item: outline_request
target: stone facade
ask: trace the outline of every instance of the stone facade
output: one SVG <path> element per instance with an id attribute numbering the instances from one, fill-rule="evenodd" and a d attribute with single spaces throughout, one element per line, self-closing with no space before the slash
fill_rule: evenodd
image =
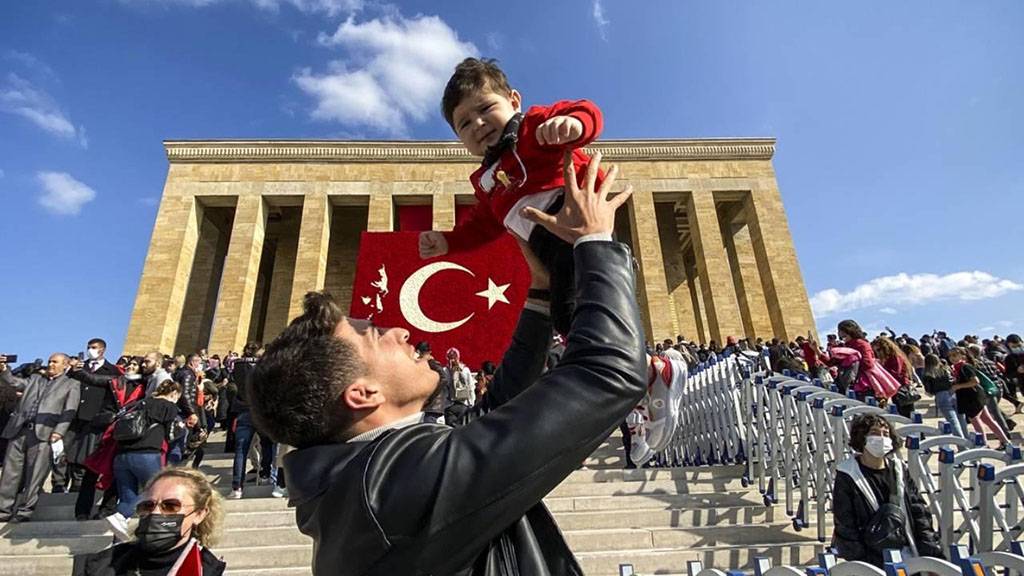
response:
<path id="1" fill-rule="evenodd" d="M 361 231 L 395 230 L 397 204 L 431 204 L 434 230 L 452 229 L 457 205 L 474 201 L 467 177 L 477 162 L 455 142 L 170 141 L 165 143 L 170 166 L 125 344 L 126 353 L 183 352 L 206 346 L 212 354 L 241 350 L 247 339 L 269 341 L 300 311 L 304 292 L 326 288 L 347 306 Z M 683 335 L 690 340 L 723 342 L 728 335 L 791 338 L 814 331 L 814 324 L 773 169 L 774 139 L 704 139 L 604 141 L 592 146 L 621 167 L 620 184 L 631 183 L 636 191 L 617 221 L 616 237 L 632 246 L 638 265 L 638 295 L 650 341 Z"/>

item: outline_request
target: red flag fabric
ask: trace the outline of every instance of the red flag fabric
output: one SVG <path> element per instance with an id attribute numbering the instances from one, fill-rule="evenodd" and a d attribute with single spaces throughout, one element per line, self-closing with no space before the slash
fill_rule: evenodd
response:
<path id="1" fill-rule="evenodd" d="M 446 350 L 451 347 L 459 348 L 463 363 L 476 370 L 484 360 L 499 362 L 510 341 L 530 283 L 529 270 L 514 239 L 507 235 L 474 251 L 424 260 L 418 258 L 418 232 L 364 232 L 361 239 L 350 310 L 351 317 L 372 320 L 375 324 L 385 327 L 403 327 L 410 331 L 412 345 L 424 340 L 430 343 L 435 356 L 442 362 Z"/>
<path id="2" fill-rule="evenodd" d="M 201 549 L 200 544 L 193 542 L 189 544 L 190 548 L 187 552 L 177 571 L 173 576 L 203 576 Z"/>

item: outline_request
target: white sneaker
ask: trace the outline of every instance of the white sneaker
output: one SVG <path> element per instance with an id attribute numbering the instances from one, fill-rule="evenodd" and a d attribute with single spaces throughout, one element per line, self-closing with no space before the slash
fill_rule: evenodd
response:
<path id="1" fill-rule="evenodd" d="M 283 498 L 287 497 L 288 493 L 286 488 L 282 488 L 278 486 L 273 487 L 272 496 L 275 498 Z"/>
<path id="2" fill-rule="evenodd" d="M 105 520 L 111 525 L 116 540 L 120 542 L 129 542 L 133 537 L 132 531 L 129 528 L 127 519 L 121 513 L 115 513 L 106 517 Z"/>
<path id="3" fill-rule="evenodd" d="M 234 489 L 228 497 L 230 499 L 242 499 L 242 489 Z"/>

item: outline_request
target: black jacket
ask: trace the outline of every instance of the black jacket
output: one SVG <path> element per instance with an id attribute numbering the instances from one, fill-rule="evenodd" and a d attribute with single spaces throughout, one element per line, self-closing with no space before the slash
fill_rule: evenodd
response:
<path id="1" fill-rule="evenodd" d="M 84 422 L 93 422 L 96 427 L 103 428 L 111 422 L 117 410 L 116 401 L 108 386 L 90 386 L 82 385 L 81 394 L 78 408 L 75 419 Z M 83 372 L 97 376 L 116 377 L 121 375 L 121 371 L 113 364 L 105 359 L 103 363 L 95 371 L 89 370 L 87 360 Z"/>
<path id="2" fill-rule="evenodd" d="M 841 469 L 847 465 L 845 461 L 837 470 L 833 488 L 832 512 L 834 525 L 833 546 L 837 548 L 839 558 L 849 561 L 864 561 L 879 567 L 883 567 L 883 550 L 871 549 L 864 543 L 863 530 L 875 514 L 867 500 L 850 475 Z M 941 558 L 945 558 L 938 533 L 932 526 L 932 517 L 927 505 L 923 500 L 914 481 L 910 477 L 908 468 L 901 463 L 904 468 L 904 507 L 913 530 L 913 538 L 919 555 Z M 854 461 L 853 466 L 859 465 Z"/>
<path id="3" fill-rule="evenodd" d="M 122 543 L 94 553 L 75 556 L 73 567 L 72 576 L 128 576 L 136 574 L 136 569 L 144 566 L 148 568 L 152 567 L 144 564 L 145 556 L 133 543 Z M 225 569 L 225 563 L 219 559 L 207 548 L 202 548 L 201 553 L 201 559 L 203 576 L 221 576 Z M 166 567 L 169 571 L 178 555 L 168 554 Z"/>
<path id="4" fill-rule="evenodd" d="M 173 379 L 182 386 L 182 393 L 178 401 L 178 408 L 185 417 L 195 414 L 201 415 L 202 411 L 198 405 L 198 380 L 195 372 L 187 366 L 181 368 L 173 374 Z"/>
<path id="5" fill-rule="evenodd" d="M 127 396 L 141 380 L 131 381 L 127 379 L 116 369 L 112 372 L 100 370 L 95 372 L 85 370 L 70 370 L 67 376 L 79 382 L 81 393 L 80 407 L 76 417 L 83 422 L 90 422 L 89 428 L 95 431 L 102 431 L 112 422 L 120 407 L 113 390 L 116 386 L 122 388 Z M 91 397 L 90 410 L 96 409 L 88 420 L 80 418 L 83 414 L 82 406 L 87 395 Z M 94 402 L 98 397 L 102 402 Z"/>
<path id="6" fill-rule="evenodd" d="M 346 576 L 479 575 L 577 576 L 583 573 L 541 499 L 560 483 L 612 432 L 646 392 L 643 334 L 635 296 L 630 253 L 624 245 L 611 242 L 588 242 L 575 248 L 576 306 L 567 350 L 558 366 L 540 377 L 551 336 L 550 318 L 527 309 L 522 312 L 512 343 L 484 399 L 465 414 L 459 428 L 423 423 L 389 431 L 372 441 L 310 447 L 288 454 L 284 467 L 300 530 L 314 539 L 313 574 Z"/>

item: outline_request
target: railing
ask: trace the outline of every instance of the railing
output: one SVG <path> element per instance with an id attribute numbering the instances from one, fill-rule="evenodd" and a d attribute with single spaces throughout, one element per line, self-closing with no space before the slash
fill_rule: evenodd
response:
<path id="1" fill-rule="evenodd" d="M 1023 531 L 1021 508 L 1024 497 L 1024 461 L 1017 447 L 1004 452 L 987 448 L 981 434 L 970 440 L 951 435 L 948 423 L 933 427 L 923 424 L 921 413 L 907 417 L 879 407 L 873 398 L 855 399 L 851 390 L 846 396 L 816 380 L 769 372 L 767 356 L 734 355 L 714 358 L 693 368 L 686 380 L 680 425 L 670 446 L 656 457 L 654 463 L 668 466 L 744 463 L 743 485 L 756 484 L 766 506 L 781 502 L 797 531 L 814 527 L 818 541 L 825 542 L 830 535 L 827 522 L 837 464 L 854 455 L 848 445 L 849 421 L 858 414 L 881 414 L 905 439 L 904 456 L 912 478 L 939 525 L 943 545 L 967 544 L 976 552 L 1009 551 Z"/>
<path id="2" fill-rule="evenodd" d="M 685 573 L 689 576 L 910 576 L 917 574 L 944 576 L 993 576 L 999 569 L 1005 574 L 1024 574 L 1024 557 L 1020 544 L 1016 544 L 1010 552 L 989 552 L 970 555 L 966 546 L 952 546 L 950 550 L 951 561 L 929 557 L 903 558 L 901 551 L 891 550 L 885 551 L 885 569 L 860 561 L 840 561 L 830 552 L 819 554 L 817 565 L 808 567 L 780 566 L 773 567 L 770 559 L 765 557 L 754 558 L 754 569 L 752 575 L 740 570 L 723 570 L 703 567 L 703 563 L 695 560 L 687 563 Z M 619 576 L 641 576 L 631 564 L 619 564 Z"/>

